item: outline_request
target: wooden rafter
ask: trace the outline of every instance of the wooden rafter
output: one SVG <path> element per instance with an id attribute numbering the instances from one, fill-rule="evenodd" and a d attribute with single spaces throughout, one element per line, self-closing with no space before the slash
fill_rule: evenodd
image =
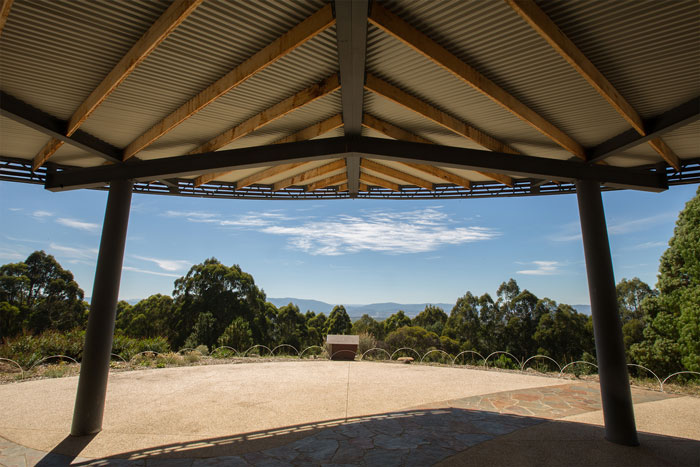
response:
<path id="1" fill-rule="evenodd" d="M 644 136 L 646 132 L 642 118 L 632 106 L 617 90 L 578 47 L 571 41 L 536 3 L 530 0 L 506 0 L 512 9 L 524 20 L 586 80 L 640 135 Z M 661 155 L 663 159 L 677 170 L 680 170 L 680 159 L 660 138 L 649 141 L 650 146 Z"/>
<path id="2" fill-rule="evenodd" d="M 359 177 L 361 182 L 367 185 L 374 185 L 383 187 L 389 189 L 393 191 L 400 191 L 400 186 L 397 184 L 389 181 L 382 178 L 371 175 L 364 172 L 361 172 Z"/>
<path id="3" fill-rule="evenodd" d="M 398 140 L 409 141 L 427 144 L 435 144 L 431 141 L 423 138 L 385 121 L 368 114 L 364 114 L 363 119 L 363 125 L 366 127 L 382 133 L 390 137 Z M 435 166 L 425 164 L 402 162 L 402 164 L 442 179 L 448 182 L 467 188 L 471 188 L 471 181 L 463 177 L 457 175 Z M 476 171 L 480 174 L 510 186 L 514 186 L 512 178 L 505 175 L 487 172 Z"/>
<path id="4" fill-rule="evenodd" d="M 340 159 L 335 161 L 316 167 L 299 174 L 287 178 L 274 183 L 273 187 L 273 191 L 278 191 L 288 187 L 302 185 L 309 180 L 324 175 L 328 174 L 341 169 L 345 169 L 346 165 L 345 159 Z"/>
<path id="5" fill-rule="evenodd" d="M 121 59 L 100 83 L 80 105 L 69 119 L 66 131 L 66 136 L 71 136 L 97 108 L 156 48 L 160 44 L 201 4 L 203 0 L 181 0 L 173 3 L 151 26 Z M 41 166 L 65 143 L 53 137 L 35 156 L 33 160 L 33 170 L 37 170 Z"/>
<path id="6" fill-rule="evenodd" d="M 434 189 L 433 183 L 387 166 L 376 162 L 372 160 L 363 158 L 360 162 L 361 169 L 368 170 L 400 180 L 407 185 L 413 185 L 424 188 L 430 191 Z"/>
<path id="7" fill-rule="evenodd" d="M 313 191 L 330 186 L 339 184 L 347 181 L 347 176 L 344 172 L 312 183 L 307 186 L 305 191 Z"/>
<path id="8" fill-rule="evenodd" d="M 277 144 L 287 143 L 300 141 L 309 140 L 322 135 L 340 127 L 343 126 L 342 114 L 337 114 L 327 119 L 305 128 L 289 136 L 282 138 L 274 143 Z"/>
<path id="9" fill-rule="evenodd" d="M 679 171 L 681 170 L 681 162 L 679 156 L 660 138 L 655 138 L 647 142 L 670 166 Z"/>
<path id="10" fill-rule="evenodd" d="M 1 0 L 0 5 L 0 36 L 9 15 L 13 2 L 13 0 Z"/>
<path id="11" fill-rule="evenodd" d="M 334 74 L 323 81 L 301 91 L 287 98 L 280 102 L 248 119 L 242 123 L 226 131 L 191 151 L 187 154 L 196 154 L 215 151 L 246 135 L 247 135 L 281 117 L 339 89 L 340 85 L 338 75 Z"/>
<path id="12" fill-rule="evenodd" d="M 312 139 L 326 133 L 343 125 L 342 116 L 338 114 L 334 116 L 303 129 L 293 134 L 276 141 L 272 144 L 280 144 L 307 140 Z M 284 164 L 267 169 L 249 176 L 237 182 L 237 189 L 254 184 L 266 178 L 279 174 L 303 164 L 304 163 L 296 163 L 292 164 Z M 196 178 L 194 183 L 195 187 L 199 186 L 226 175 L 231 171 L 223 171 L 202 175 Z"/>
<path id="13" fill-rule="evenodd" d="M 578 157 L 585 160 L 585 150 L 581 145 L 531 109 L 469 65 L 461 60 L 424 34 L 379 4 L 374 2 L 369 19 L 370 23 L 392 36 L 451 73 L 464 82 L 488 97 Z"/>
<path id="14" fill-rule="evenodd" d="M 260 172 L 255 173 L 236 182 L 236 189 L 246 187 L 260 182 L 260 181 L 280 174 L 304 165 L 309 163 L 307 162 L 300 162 L 298 163 L 290 163 L 277 165 L 264 170 Z M 199 186 L 196 183 L 195 186 Z"/>
<path id="15" fill-rule="evenodd" d="M 128 159 L 158 139 L 217 99 L 249 78 L 325 30 L 335 23 L 330 2 L 312 15 L 268 45 L 192 98 L 176 110 L 157 123 L 127 146 L 124 151 L 124 159 Z"/>
<path id="16" fill-rule="evenodd" d="M 459 120 L 427 103 L 380 79 L 368 73 L 366 79 L 365 88 L 431 120 L 440 125 L 461 136 L 468 138 L 481 146 L 492 151 L 518 154 L 517 151 L 487 134 Z"/>
<path id="17" fill-rule="evenodd" d="M 338 191 L 341 192 L 346 192 L 349 190 L 349 186 L 347 183 L 343 183 L 345 184 L 338 185 Z M 359 183 L 359 191 L 362 192 L 367 192 L 369 191 L 369 187 L 365 184 L 363 183 Z"/>

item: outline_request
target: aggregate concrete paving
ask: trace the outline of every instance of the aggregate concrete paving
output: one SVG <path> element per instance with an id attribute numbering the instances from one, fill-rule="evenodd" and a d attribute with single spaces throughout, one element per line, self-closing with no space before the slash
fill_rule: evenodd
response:
<path id="1" fill-rule="evenodd" d="M 570 454 L 576 458 L 570 465 L 700 465 L 700 399 L 639 390 L 633 391 L 637 421 L 643 443 L 641 448 L 627 448 L 604 442 L 598 385 L 524 374 L 456 368 L 365 362 L 294 361 L 250 364 L 204 366 L 146 370 L 111 374 L 102 432 L 93 437 L 73 438 L 68 436 L 78 378 L 32 381 L 0 386 L 0 462 L 4 465 L 327 465 L 491 465 L 559 465 Z"/>

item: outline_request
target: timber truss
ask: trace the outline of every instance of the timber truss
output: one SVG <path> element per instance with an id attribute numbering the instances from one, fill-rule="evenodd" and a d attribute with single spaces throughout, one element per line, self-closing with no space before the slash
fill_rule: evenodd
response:
<path id="1" fill-rule="evenodd" d="M 104 189 L 115 180 L 134 180 L 134 192 L 219 198 L 285 199 L 362 198 L 453 198 L 538 195 L 574 192 L 576 180 L 595 180 L 606 189 L 666 190 L 669 185 L 700 182 L 700 137 L 696 131 L 700 105 L 696 77 L 660 85 L 682 87 L 686 100 L 667 99 L 661 114 L 644 107 L 644 96 L 629 100 L 622 96 L 640 88 L 652 96 L 660 84 L 639 74 L 618 89 L 587 55 L 593 53 L 605 68 L 607 54 L 621 53 L 602 31 L 599 38 L 570 27 L 571 38 L 553 18 L 575 18 L 574 13 L 526 0 L 510 0 L 489 9 L 503 22 L 517 22 L 534 45 L 531 51 L 559 57 L 551 73 L 568 72 L 560 86 L 588 86 L 593 92 L 559 110 L 545 98 L 540 103 L 530 95 L 538 85 L 536 77 L 528 81 L 511 80 L 494 65 L 469 63 L 469 48 L 447 32 L 446 20 L 425 5 L 468 15 L 468 4 L 448 6 L 433 2 L 369 2 L 365 0 L 339 0 L 326 4 L 309 0 L 310 14 L 296 23 L 281 10 L 265 11 L 264 4 L 249 4 L 253 16 L 278 15 L 273 27 L 283 31 L 267 44 L 238 43 L 253 54 L 240 58 L 228 72 L 203 87 L 180 88 L 167 113 L 151 117 L 145 127 L 135 129 L 124 122 L 139 115 L 138 103 L 158 92 L 158 84 L 147 81 L 146 74 L 164 72 L 158 61 L 184 52 L 170 44 L 178 40 L 186 47 L 204 47 L 189 35 L 191 23 L 212 17 L 212 6 L 201 0 L 178 0 L 162 11 L 119 60 L 96 81 L 74 76 L 76 87 L 92 87 L 67 119 L 52 100 L 30 99 L 30 87 L 17 78 L 33 66 L 31 58 L 4 66 L 0 106 L 3 122 L 14 121 L 25 131 L 3 124 L 0 151 L 0 180 L 40 183 L 52 191 L 86 188 Z M 22 28 L 31 30 L 32 4 L 3 0 L 0 29 L 4 55 L 35 53 L 32 41 L 20 41 Z M 594 120 L 565 117 L 572 107 L 590 105 L 591 95 L 608 119 L 616 119 L 616 133 Z M 88 4 L 73 5 L 84 14 L 117 14 Z M 51 31 L 58 40 L 70 41 L 70 25 Z M 472 98 L 474 111 L 460 106 L 462 95 Z M 670 33 L 688 26 L 662 23 Z M 44 82 L 49 95 L 61 86 Z M 498 126 L 484 116 L 490 112 L 497 116 Z M 26 151 L 38 142 L 42 148 L 33 154 Z M 111 127 L 118 128 L 122 137 L 112 137 Z M 473 28 L 479 28 L 479 15 L 473 15 Z M 130 102 L 118 86 L 135 96 Z M 247 102 L 245 112 L 237 109 L 238 102 Z M 611 3 L 609 17 L 620 14 Z M 641 21 L 627 25 L 630 30 L 641 27 Z M 501 66 L 519 66 L 505 58 Z M 454 106 L 446 96 L 457 96 Z M 603 46 L 590 45 L 598 38 Z"/>

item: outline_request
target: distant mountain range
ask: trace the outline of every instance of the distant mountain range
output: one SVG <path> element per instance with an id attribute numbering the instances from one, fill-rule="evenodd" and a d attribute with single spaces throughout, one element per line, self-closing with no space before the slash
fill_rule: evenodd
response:
<path id="1" fill-rule="evenodd" d="M 446 303 L 433 303 L 401 304 L 393 302 L 358 305 L 360 304 L 349 305 L 343 304 L 350 317 L 354 320 L 366 314 L 378 320 L 382 320 L 387 318 L 399 310 L 403 310 L 407 316 L 412 318 L 425 309 L 428 304 L 442 308 L 449 315 L 454 305 Z M 335 305 L 321 301 L 309 299 L 301 299 L 289 297 L 279 298 L 272 298 L 268 297 L 267 300 L 278 307 L 285 306 L 291 302 L 298 306 L 301 312 L 304 313 L 309 310 L 319 313 L 323 313 L 328 316 Z M 587 315 L 591 315 L 590 305 L 572 305 L 579 312 Z M 141 299 L 130 299 L 125 300 L 132 305 L 138 303 Z M 91 297 L 84 299 L 89 302 Z"/>
<path id="2" fill-rule="evenodd" d="M 454 305 L 446 303 L 433 303 L 401 304 L 393 302 L 360 305 L 356 304 L 343 304 L 350 317 L 354 320 L 366 314 L 378 320 L 385 319 L 400 310 L 404 311 L 406 315 L 412 318 L 424 310 L 427 305 L 433 305 L 441 308 L 449 315 Z M 301 312 L 304 313 L 309 310 L 319 313 L 323 312 L 328 316 L 335 305 L 316 300 L 292 298 L 293 297 L 275 298 L 268 297 L 267 300 L 278 307 L 285 306 L 291 302 L 298 306 Z M 590 305 L 572 305 L 579 312 L 587 315 L 591 315 Z"/>

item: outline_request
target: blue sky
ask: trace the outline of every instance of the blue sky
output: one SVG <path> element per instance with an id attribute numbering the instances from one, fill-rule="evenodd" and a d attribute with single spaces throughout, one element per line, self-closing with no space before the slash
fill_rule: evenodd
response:
<path id="1" fill-rule="evenodd" d="M 262 201 L 218 200 L 150 195 L 133 195 L 120 295 L 122 299 L 144 298 L 154 293 L 172 294 L 174 279 L 185 274 L 190 266 L 214 256 L 226 265 L 239 264 L 270 297 L 293 297 L 322 300 L 334 304 L 358 304 L 393 301 L 403 303 L 441 302 L 452 303 L 467 292 L 494 294 L 500 283 L 512 277 L 536 295 L 571 304 L 589 304 L 575 194 L 521 198 L 405 201 L 393 200 Z M 86 295 L 90 297 L 107 192 L 84 190 L 52 194 L 39 186 L 0 181 L 0 264 L 24 260 L 33 250 L 42 249 L 55 256 L 62 265 L 72 271 Z M 697 185 L 675 187 L 661 194 L 627 191 L 603 193 L 616 279 L 638 277 L 654 286 L 660 258 L 672 234 L 678 213 L 695 194 Z"/>

